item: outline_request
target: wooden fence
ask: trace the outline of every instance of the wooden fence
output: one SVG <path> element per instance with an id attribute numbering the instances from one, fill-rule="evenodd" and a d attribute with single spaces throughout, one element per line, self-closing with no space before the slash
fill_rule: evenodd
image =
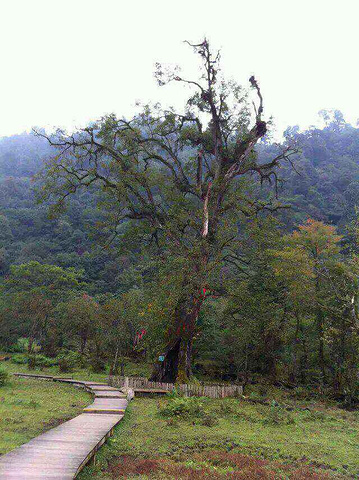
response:
<path id="1" fill-rule="evenodd" d="M 132 388 L 135 392 L 136 390 L 149 391 L 153 391 L 153 393 L 159 393 L 165 391 L 171 392 L 176 388 L 181 393 L 186 396 L 203 396 L 213 398 L 237 397 L 243 394 L 243 387 L 239 385 L 205 385 L 201 384 L 197 385 L 187 384 L 179 384 L 156 382 L 150 382 L 146 377 L 130 377 L 110 376 L 108 380 L 110 385 L 114 387 L 119 387 Z"/>

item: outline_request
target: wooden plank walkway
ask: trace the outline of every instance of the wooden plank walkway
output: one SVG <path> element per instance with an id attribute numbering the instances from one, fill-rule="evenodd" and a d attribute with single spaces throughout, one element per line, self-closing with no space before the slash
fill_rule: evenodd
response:
<path id="1" fill-rule="evenodd" d="M 0 456 L 0 480 L 65 480 L 75 478 L 81 470 L 105 441 L 112 433 L 114 428 L 123 418 L 128 402 L 127 398 L 132 398 L 132 392 L 125 393 L 118 389 L 94 382 L 90 382 L 41 376 L 29 375 L 28 378 L 39 378 L 45 380 L 61 381 L 84 387 L 94 395 L 94 402 L 84 409 L 84 413 L 33 439 L 29 442 L 3 456 Z M 22 377 L 28 376 L 24 374 L 17 374 Z"/>

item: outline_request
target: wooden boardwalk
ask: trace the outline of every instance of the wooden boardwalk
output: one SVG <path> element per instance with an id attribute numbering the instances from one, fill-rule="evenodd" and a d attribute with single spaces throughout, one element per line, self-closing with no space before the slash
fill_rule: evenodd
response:
<path id="1" fill-rule="evenodd" d="M 30 378 L 41 378 L 45 380 L 61 381 L 83 387 L 94 395 L 94 402 L 84 409 L 84 413 L 33 439 L 27 443 L 5 455 L 0 457 L 0 480 L 65 480 L 75 478 L 81 470 L 105 441 L 112 433 L 114 428 L 122 419 L 128 403 L 127 399 L 132 397 L 118 389 L 94 382 L 90 382 L 41 376 L 29 375 Z M 17 376 L 28 376 L 23 373 Z"/>

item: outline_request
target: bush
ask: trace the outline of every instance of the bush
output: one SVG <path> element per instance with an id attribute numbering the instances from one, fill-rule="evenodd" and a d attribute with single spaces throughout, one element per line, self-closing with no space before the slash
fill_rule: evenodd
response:
<path id="1" fill-rule="evenodd" d="M 180 417 L 184 418 L 189 417 L 201 417 L 206 413 L 204 407 L 203 399 L 198 398 L 194 397 L 178 397 L 172 396 L 167 402 L 164 406 L 160 406 L 160 414 L 167 417 Z"/>
<path id="2" fill-rule="evenodd" d="M 56 359 L 49 358 L 43 355 L 31 355 L 26 357 L 24 357 L 28 365 L 29 369 L 35 369 L 36 367 L 43 368 L 48 368 L 53 366 L 57 364 L 57 363 Z M 19 358 L 17 362 L 14 363 L 23 363 L 21 359 L 22 358 Z M 20 357 L 18 354 L 17 358 L 18 357 Z"/>
<path id="3" fill-rule="evenodd" d="M 344 376 L 344 380 L 345 386 L 344 384 L 343 393 L 344 398 L 343 405 L 344 407 L 349 409 L 354 408 L 359 404 L 359 380 L 357 370 L 351 371 L 352 370 L 348 368 Z"/>
<path id="4" fill-rule="evenodd" d="M 182 398 L 183 396 L 183 395 L 177 386 L 173 386 L 175 387 L 170 391 L 167 393 L 166 397 L 169 399 L 178 398 Z"/>
<path id="5" fill-rule="evenodd" d="M 312 397 L 313 396 L 311 391 L 308 388 L 300 386 L 293 389 L 290 394 L 290 398 L 297 400 L 310 400 Z"/>
<path id="6" fill-rule="evenodd" d="M 53 366 L 57 364 L 57 360 L 52 358 L 47 357 L 43 355 L 36 355 L 35 358 L 35 362 L 36 366 L 43 368 L 48 368 Z"/>
<path id="7" fill-rule="evenodd" d="M 19 338 L 16 343 L 11 349 L 12 351 L 20 353 L 24 353 L 28 352 L 29 346 L 29 339 L 27 338 Z M 36 340 L 34 340 L 32 346 L 32 350 L 35 354 L 36 353 L 40 351 L 41 347 Z"/>
<path id="8" fill-rule="evenodd" d="M 263 396 L 256 392 L 251 392 L 248 398 L 253 402 L 256 403 L 264 403 L 267 401 L 267 397 L 265 396 Z"/>
<path id="9" fill-rule="evenodd" d="M 106 361 L 103 359 L 99 357 L 94 356 L 90 358 L 90 364 L 91 370 L 95 373 L 100 373 L 106 370 Z"/>
<path id="10" fill-rule="evenodd" d="M 204 413 L 201 419 L 201 425 L 202 425 L 210 427 L 214 426 L 218 424 L 218 420 L 214 413 L 208 411 Z"/>
<path id="11" fill-rule="evenodd" d="M 176 418 L 172 417 L 171 417 L 166 420 L 166 422 L 167 426 L 172 427 L 178 427 L 179 425 L 178 420 Z"/>
<path id="12" fill-rule="evenodd" d="M 259 385 L 258 389 L 258 393 L 261 398 L 266 398 L 268 397 L 268 393 L 267 388 L 265 385 Z"/>
<path id="13" fill-rule="evenodd" d="M 69 351 L 65 351 L 61 353 L 56 357 L 56 361 L 59 366 L 60 373 L 61 372 L 65 373 L 69 372 L 72 372 L 74 368 L 80 364 L 81 364 L 82 358 L 81 360 L 81 355 L 75 352 Z"/>
<path id="14" fill-rule="evenodd" d="M 16 364 L 27 364 L 28 362 L 28 358 L 26 355 L 22 354 L 16 354 L 11 357 L 11 361 Z"/>
<path id="15" fill-rule="evenodd" d="M 1 367 L 0 368 L 0 387 L 4 386 L 8 381 L 9 377 L 9 375 L 7 371 Z"/>
<path id="16" fill-rule="evenodd" d="M 176 420 L 183 419 L 189 419 L 195 423 L 206 426 L 211 427 L 218 423 L 217 417 L 215 413 L 205 408 L 206 398 L 188 397 L 180 397 L 174 392 L 169 397 L 169 399 L 165 405 L 159 404 L 160 414 L 165 417 L 167 417 L 167 426 L 177 426 Z"/>
<path id="17" fill-rule="evenodd" d="M 234 406 L 229 403 L 225 401 L 221 402 L 217 409 L 218 414 L 221 415 L 227 416 L 228 415 L 232 415 L 236 413 L 238 413 L 237 412 Z"/>
<path id="18" fill-rule="evenodd" d="M 207 360 L 200 360 L 195 363 L 193 367 L 193 370 L 196 375 L 205 376 L 211 378 L 222 378 L 223 373 L 223 369 L 222 365 L 218 362 L 219 361 L 206 359 Z"/>
<path id="19" fill-rule="evenodd" d="M 32 370 L 35 369 L 36 365 L 36 359 L 35 355 L 30 355 L 28 358 L 28 368 Z"/>
<path id="20" fill-rule="evenodd" d="M 11 347 L 10 348 L 11 351 L 19 353 L 23 353 L 27 351 L 28 347 L 28 339 L 26 338 L 19 338 L 15 344 Z"/>

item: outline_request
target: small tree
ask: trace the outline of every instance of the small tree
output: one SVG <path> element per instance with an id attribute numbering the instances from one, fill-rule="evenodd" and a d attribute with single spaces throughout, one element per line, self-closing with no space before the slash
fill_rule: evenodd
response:
<path id="1" fill-rule="evenodd" d="M 350 349 L 351 328 L 355 328 L 356 315 L 353 309 L 356 302 L 357 291 L 356 271 L 357 267 L 355 262 L 344 264 L 340 255 L 339 243 L 342 237 L 336 234 L 335 227 L 327 225 L 321 222 L 309 219 L 305 225 L 300 225 L 297 230 L 283 239 L 284 248 L 279 251 L 273 251 L 274 259 L 273 265 L 276 273 L 286 286 L 288 308 L 297 320 L 296 324 L 295 341 L 297 340 L 302 326 L 302 320 L 305 316 L 314 318 L 316 333 L 316 357 L 321 373 L 322 382 L 326 382 L 329 371 L 338 376 L 334 372 L 342 369 Z M 326 359 L 326 348 L 330 350 L 331 365 Z"/>
<path id="2" fill-rule="evenodd" d="M 100 308 L 97 302 L 91 297 L 85 293 L 80 296 L 76 297 L 61 305 L 59 312 L 61 316 L 63 329 L 68 339 L 75 338 L 79 348 L 79 354 L 84 355 L 89 342 L 91 340 L 92 340 L 96 332 L 97 326 L 99 319 L 99 312 Z"/>
<path id="3" fill-rule="evenodd" d="M 57 304 L 66 299 L 73 290 L 80 289 L 81 285 L 78 280 L 79 274 L 71 269 L 65 270 L 59 267 L 52 265 L 41 264 L 37 262 L 30 262 L 25 264 L 11 266 L 9 275 L 5 280 L 2 287 L 3 297 L 3 307 L 2 311 L 3 323 L 3 334 L 28 337 L 28 354 L 33 353 L 34 340 L 43 341 L 53 319 L 53 314 Z M 16 317 L 16 322 L 12 321 Z"/>
<path id="4" fill-rule="evenodd" d="M 101 328 L 102 334 L 106 339 L 106 348 L 108 357 L 110 360 L 110 374 L 114 374 L 118 373 L 118 368 L 120 365 L 120 373 L 123 377 L 126 359 L 133 352 L 136 327 L 132 319 L 131 310 L 131 299 L 129 294 L 123 294 L 120 299 L 115 298 L 109 299 L 101 306 Z"/>
<path id="5" fill-rule="evenodd" d="M 156 257 L 166 274 L 163 278 L 168 279 L 171 272 L 171 293 L 169 297 L 171 312 L 163 338 L 163 361 L 156 363 L 152 379 L 166 381 L 186 381 L 191 374 L 193 338 L 197 330 L 197 319 L 205 298 L 204 289 L 213 288 L 212 279 L 224 261 L 226 250 L 237 236 L 237 223 L 242 216 L 250 217 L 262 210 L 275 210 L 280 206 L 271 199 L 257 199 L 249 192 L 258 180 L 276 180 L 275 170 L 282 159 L 288 159 L 293 152 L 288 148 L 281 150 L 269 161 L 259 162 L 254 149 L 257 143 L 267 132 L 267 123 L 263 118 L 263 100 L 259 84 L 253 76 L 249 80 L 258 100 L 253 117 L 250 112 L 247 92 L 233 81 L 224 81 L 219 68 L 220 54 L 212 52 L 207 41 L 191 46 L 200 59 L 201 77 L 197 80 L 188 80 L 177 71 L 167 72 L 158 64 L 157 78 L 161 86 L 170 82 L 178 82 L 192 88 L 194 92 L 188 99 L 183 113 L 163 109 L 159 106 L 147 107 L 130 121 L 110 115 L 70 136 L 59 130 L 53 137 L 46 137 L 57 150 L 57 154 L 47 165 L 41 177 L 43 182 L 40 198 L 54 201 L 58 210 L 63 209 L 66 199 L 81 188 L 100 185 L 104 194 L 113 236 L 131 228 L 155 249 Z"/>

